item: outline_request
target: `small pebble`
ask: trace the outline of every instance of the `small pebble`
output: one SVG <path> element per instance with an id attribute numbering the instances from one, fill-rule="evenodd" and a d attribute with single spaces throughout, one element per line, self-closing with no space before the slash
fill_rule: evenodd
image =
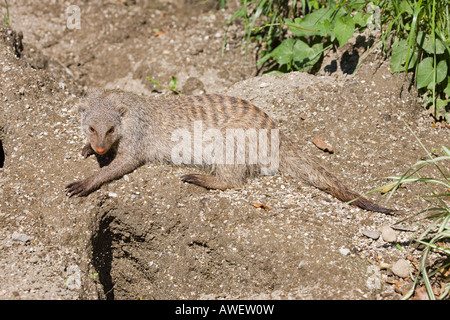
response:
<path id="1" fill-rule="evenodd" d="M 377 240 L 380 236 L 380 232 L 376 231 L 364 230 L 362 232 L 363 235 L 372 239 Z"/>
<path id="2" fill-rule="evenodd" d="M 12 235 L 12 239 L 15 240 L 23 242 L 27 242 L 31 240 L 31 237 L 27 235 L 22 233 L 14 232 Z"/>
<path id="3" fill-rule="evenodd" d="M 70 290 L 77 290 L 81 288 L 81 272 L 80 268 L 76 265 L 72 265 L 68 267 L 66 273 L 67 271 L 68 276 L 66 279 L 66 284 L 65 282 L 66 287 Z"/>
<path id="4" fill-rule="evenodd" d="M 384 241 L 392 243 L 392 242 L 396 242 L 397 236 L 396 232 L 390 227 L 388 226 L 382 226 L 381 229 L 381 234 Z"/>
<path id="5" fill-rule="evenodd" d="M 347 256 L 350 252 L 350 250 L 346 248 L 340 248 L 339 251 L 342 255 Z"/>
<path id="6" fill-rule="evenodd" d="M 401 259 L 396 262 L 393 265 L 391 269 L 394 274 L 402 278 L 405 278 L 409 276 L 410 274 L 410 262 L 404 259 Z"/>
<path id="7" fill-rule="evenodd" d="M 382 288 L 381 281 L 381 277 L 380 272 L 378 268 L 374 266 L 369 266 L 367 269 L 367 274 L 371 275 L 366 279 L 366 286 L 371 290 L 379 290 Z"/>

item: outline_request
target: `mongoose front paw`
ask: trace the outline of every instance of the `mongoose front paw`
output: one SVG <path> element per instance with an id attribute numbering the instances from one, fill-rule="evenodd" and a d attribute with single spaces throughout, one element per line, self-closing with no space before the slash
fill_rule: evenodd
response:
<path id="1" fill-rule="evenodd" d="M 181 180 L 184 182 L 195 184 L 199 184 L 200 183 L 199 176 L 198 174 L 187 174 L 189 175 L 185 175 L 181 176 Z"/>
<path id="2" fill-rule="evenodd" d="M 92 188 L 88 185 L 90 184 L 88 180 L 84 180 L 80 181 L 74 182 L 66 186 L 66 195 L 70 197 L 76 195 L 80 196 L 84 196 L 88 194 L 92 191 Z"/>
<path id="3" fill-rule="evenodd" d="M 86 158 L 95 153 L 91 146 L 89 145 L 91 144 L 88 144 L 84 146 L 82 150 L 81 155 L 85 158 Z"/>

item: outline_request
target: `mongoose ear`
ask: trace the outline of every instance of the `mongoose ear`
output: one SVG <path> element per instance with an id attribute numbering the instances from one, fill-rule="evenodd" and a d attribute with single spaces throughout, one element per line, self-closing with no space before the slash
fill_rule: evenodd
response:
<path id="1" fill-rule="evenodd" d="M 75 108 L 75 110 L 79 113 L 84 113 L 87 109 L 88 105 L 87 100 L 86 102 L 83 98 L 83 100 L 79 102 L 79 103 Z"/>
<path id="2" fill-rule="evenodd" d="M 79 113 L 83 113 L 87 110 L 89 106 L 89 102 L 92 98 L 97 97 L 101 95 L 103 91 L 102 89 L 94 89 L 90 88 L 92 89 L 88 89 L 86 93 L 80 98 L 80 102 L 79 103 L 76 107 L 76 111 Z"/>
<path id="3" fill-rule="evenodd" d="M 120 116 L 123 117 L 125 117 L 127 114 L 129 110 L 129 109 L 126 105 L 122 104 L 121 104 L 117 107 L 117 111 L 118 111 Z"/>
<path id="4" fill-rule="evenodd" d="M 89 88 L 86 93 L 86 97 L 87 99 L 91 99 L 96 98 L 102 95 L 105 91 L 104 89 L 96 88 Z"/>

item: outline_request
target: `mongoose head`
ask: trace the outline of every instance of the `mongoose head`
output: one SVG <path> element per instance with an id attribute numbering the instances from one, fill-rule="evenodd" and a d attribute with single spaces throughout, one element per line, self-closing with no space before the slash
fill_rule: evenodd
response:
<path id="1" fill-rule="evenodd" d="M 79 111 L 81 114 L 81 127 L 89 142 L 92 148 L 97 154 L 102 155 L 107 152 L 121 140 L 122 122 L 128 111 L 128 107 L 118 102 L 113 95 L 107 95 L 102 91 L 96 91 L 89 94 L 85 102 L 79 107 Z"/>

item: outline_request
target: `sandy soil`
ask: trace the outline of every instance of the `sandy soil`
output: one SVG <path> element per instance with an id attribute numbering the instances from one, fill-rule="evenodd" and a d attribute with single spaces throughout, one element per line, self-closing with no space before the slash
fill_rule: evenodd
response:
<path id="1" fill-rule="evenodd" d="M 181 182 L 180 176 L 196 169 L 160 164 L 148 164 L 83 198 L 66 198 L 64 186 L 95 171 L 99 167 L 94 158 L 82 159 L 80 153 L 84 142 L 75 108 L 84 92 L 91 87 L 119 88 L 145 95 L 171 95 L 171 91 L 147 81 L 148 76 L 167 86 L 173 75 L 178 79 L 177 89 L 185 94 L 220 93 L 247 99 L 267 112 L 307 155 L 317 159 L 355 190 L 364 193 L 383 184 L 383 177 L 398 175 L 426 155 L 405 125 L 410 126 L 426 147 L 439 155 L 441 146 L 449 139 L 449 129 L 437 126 L 417 102 L 417 94 L 403 76 L 392 75 L 377 46 L 376 35 L 362 34 L 339 52 L 331 52 L 324 58 L 322 69 L 315 75 L 303 73 L 256 76 L 255 49 L 252 45 L 247 56 L 242 45 L 242 26 L 237 22 L 228 29 L 223 25 L 237 7 L 231 0 L 227 9 L 218 9 L 212 1 L 126 1 L 74 1 L 70 2 L 49 1 L 10 1 L 11 28 L 0 27 L 0 166 L 0 299 L 397 299 L 412 286 L 412 280 L 392 272 L 390 265 L 401 259 L 408 260 L 413 274 L 417 271 L 420 248 L 408 245 L 418 224 L 403 219 L 425 208 L 427 204 L 416 196 L 426 189 L 412 185 L 400 189 L 389 202 L 378 192 L 367 196 L 377 202 L 400 211 L 394 215 L 368 212 L 342 203 L 331 196 L 281 174 L 252 179 L 240 190 L 210 191 Z M 365 230 L 378 231 L 385 225 L 395 228 L 396 241 L 374 240 L 362 234 Z M 80 29 L 68 29 L 66 9 L 74 4 L 81 9 Z M 313 146 L 312 138 L 320 138 L 333 147 L 334 153 L 326 153 Z M 438 277 L 432 282 L 438 292 L 444 280 Z M 263 203 L 271 210 L 256 209 L 251 203 Z M 364 61 L 355 74 L 349 74 L 360 61 Z M 23 34 L 22 49 L 19 33 Z"/>

